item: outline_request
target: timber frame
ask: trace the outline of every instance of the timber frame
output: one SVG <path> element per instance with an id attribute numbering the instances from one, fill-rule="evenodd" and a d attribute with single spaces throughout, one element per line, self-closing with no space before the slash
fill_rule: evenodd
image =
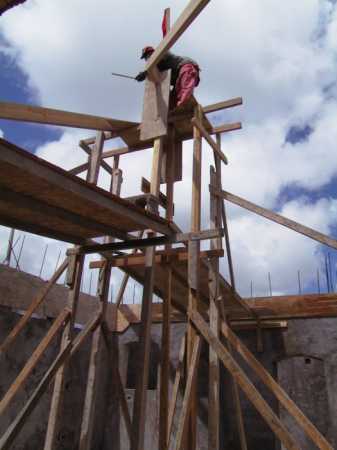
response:
<path id="1" fill-rule="evenodd" d="M 66 270 L 68 297 L 59 309 L 49 330 L 0 402 L 0 415 L 5 411 L 16 394 L 23 386 L 52 340 L 62 332 L 59 353 L 22 409 L 13 420 L 0 440 L 0 450 L 8 449 L 52 380 L 54 385 L 44 450 L 55 450 L 64 393 L 64 381 L 68 362 L 88 337 L 92 337 L 91 350 L 79 445 L 79 450 L 89 450 L 91 446 L 95 413 L 98 368 L 103 345 L 114 359 L 114 346 L 109 337 L 123 332 L 134 323 L 139 323 L 138 377 L 133 411 L 129 411 L 118 368 L 119 402 L 129 438 L 131 450 L 143 450 L 145 428 L 151 325 L 155 322 L 162 322 L 162 343 L 160 387 L 159 450 L 197 450 L 197 393 L 196 386 L 202 341 L 209 345 L 209 408 L 213 411 L 208 424 L 209 450 L 219 450 L 220 423 L 219 372 L 222 363 L 233 379 L 232 389 L 241 450 L 247 449 L 244 415 L 240 404 L 239 389 L 247 396 L 286 449 L 300 449 L 295 439 L 251 382 L 232 354 L 238 353 L 319 449 L 333 450 L 329 443 L 238 338 L 233 330 L 251 328 L 257 330 L 257 347 L 263 352 L 261 336 L 263 328 L 284 327 L 284 319 L 337 316 L 337 299 L 331 295 L 243 300 L 236 290 L 224 199 L 336 249 L 337 241 L 222 190 L 221 165 L 230 163 L 221 148 L 221 134 L 242 128 L 240 123 L 212 126 L 206 114 L 241 105 L 243 99 L 237 98 L 202 107 L 194 98 L 178 111 L 158 110 L 158 114 L 168 114 L 159 131 L 153 128 L 147 115 L 149 98 L 145 96 L 142 126 L 146 123 L 146 140 L 140 136 L 140 124 L 131 122 L 30 106 L 0 103 L 0 118 L 91 129 L 96 130 L 96 136 L 80 141 L 79 146 L 88 156 L 88 162 L 67 172 L 41 160 L 0 138 L 0 224 L 74 243 L 65 259 L 31 304 L 20 304 L 25 312 L 0 347 L 0 354 L 4 354 L 44 301 L 48 308 L 47 293 Z M 182 141 L 193 138 L 193 161 L 191 211 L 191 229 L 183 233 L 174 222 L 174 185 L 181 177 L 181 157 Z M 148 151 L 153 148 L 152 179 L 142 181 L 142 194 L 127 200 L 120 197 L 123 176 L 119 163 L 122 156 L 134 151 Z M 156 75 L 156 64 L 207 4 L 210 0 L 195 0 L 190 2 L 153 54 L 146 67 L 151 76 L 149 83 L 166 83 Z M 94 310 L 79 302 L 84 257 L 90 253 L 99 253 L 100 259 L 91 263 L 90 268 L 99 270 L 99 282 Z M 201 230 L 201 163 L 204 138 L 213 153 L 214 165 L 210 167 L 210 195 L 209 230 Z M 186 322 L 186 333 L 183 339 L 172 394 L 169 394 L 169 373 L 171 326 L 176 321 Z M 123 305 L 123 295 L 130 276 L 144 286 L 140 305 Z M 107 301 L 112 267 L 119 267 L 125 274 L 113 304 Z M 173 436 L 172 425 L 175 414 L 178 389 L 183 384 L 184 392 L 177 433 Z M 110 193 L 97 187 L 100 168 L 111 175 Z M 104 144 L 114 137 L 121 137 L 127 145 L 118 149 L 104 150 Z M 230 280 L 226 282 L 219 270 L 219 261 L 225 254 L 228 261 Z M 162 305 L 152 305 L 153 293 L 162 297 Z M 209 250 L 200 250 L 201 239 L 209 242 Z M 74 329 L 76 321 L 84 326 L 77 336 Z M 323 301 L 319 310 L 313 306 L 318 297 Z M 76 176 L 85 171 L 87 175 L 85 182 Z M 147 95 L 153 96 L 157 90 L 149 87 Z M 160 191 L 161 183 L 166 184 L 166 195 Z M 94 242 L 95 237 L 104 237 L 104 243 Z M 164 210 L 164 217 L 159 216 L 159 204 Z M 113 157 L 113 167 L 105 161 Z M 169 11 L 165 13 L 169 26 Z"/>

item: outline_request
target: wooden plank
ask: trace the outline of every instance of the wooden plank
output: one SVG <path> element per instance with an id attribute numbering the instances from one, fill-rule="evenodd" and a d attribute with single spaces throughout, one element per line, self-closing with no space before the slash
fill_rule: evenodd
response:
<path id="1" fill-rule="evenodd" d="M 202 135 L 206 140 L 208 143 L 217 154 L 222 161 L 226 164 L 228 164 L 228 160 L 226 156 L 223 153 L 220 148 L 217 144 L 211 137 L 203 126 L 201 122 L 198 118 L 194 117 L 191 122 L 194 126 L 198 128 L 198 129 Z"/>
<path id="2" fill-rule="evenodd" d="M 172 234 L 171 228 L 165 220 L 139 208 L 120 198 L 96 186 L 90 185 L 85 181 L 5 141 L 0 138 L 0 176 L 1 186 L 22 195 L 22 206 L 28 195 L 46 204 L 65 209 L 67 211 L 85 218 L 92 215 L 92 211 L 96 211 L 93 220 L 121 231 L 133 231 L 143 229 L 151 229 L 164 234 Z M 11 208 L 11 215 L 15 220 L 15 209 Z M 51 219 L 45 214 L 42 219 L 49 221 Z M 27 218 L 27 222 L 35 220 L 33 216 Z M 78 237 L 82 237 L 83 233 L 75 233 Z M 0 217 L 5 211 L 1 211 L 1 201 L 0 204 Z M 42 225 L 39 220 L 35 226 Z M 64 226 L 59 231 L 63 231 Z M 98 232 L 97 236 L 102 234 Z M 8 207 L 6 206 L 6 214 Z"/>
<path id="3" fill-rule="evenodd" d="M 210 134 L 214 134 L 228 132 L 234 131 L 242 129 L 242 125 L 241 122 L 236 122 L 234 123 L 225 124 L 215 127 L 213 127 L 211 132 L 210 133 Z"/>
<path id="4" fill-rule="evenodd" d="M 69 170 L 69 173 L 74 175 L 78 175 L 87 170 L 89 165 L 89 163 L 87 162 L 85 163 L 80 165 L 73 168 L 74 169 Z"/>
<path id="5" fill-rule="evenodd" d="M 201 225 L 201 201 L 202 147 L 202 137 L 199 129 L 194 127 L 193 157 L 192 176 L 191 224 L 191 232 L 199 232 Z M 197 309 L 200 295 L 200 242 L 196 241 L 194 242 L 189 242 L 188 249 L 189 256 L 188 263 L 188 315 L 192 310 Z M 197 387 L 195 382 L 191 389 L 191 400 L 189 423 L 187 434 L 190 437 L 186 443 L 189 450 L 196 450 L 197 446 L 196 436 L 197 426 Z M 187 347 L 186 358 L 187 368 L 191 365 L 194 347 L 197 337 L 196 332 L 189 318 L 187 332 Z M 200 105 L 195 107 L 194 114 L 194 118 L 201 119 L 202 113 Z"/>
<path id="6" fill-rule="evenodd" d="M 89 165 L 87 177 L 87 182 L 97 185 L 100 167 L 101 163 L 101 159 L 104 143 L 104 134 L 102 131 L 98 131 L 96 137 L 96 141 L 91 151 L 89 158 Z"/>
<path id="7" fill-rule="evenodd" d="M 162 326 L 161 349 L 160 384 L 160 400 L 159 423 L 159 429 L 158 450 L 168 450 L 169 442 L 168 426 L 169 426 L 168 418 L 169 412 L 169 393 L 170 371 L 170 353 L 171 321 L 172 294 L 173 286 L 173 274 L 172 265 L 169 261 L 167 264 L 167 282 L 165 296 L 163 300 L 163 321 Z M 167 189 L 166 189 L 168 205 L 166 211 L 166 219 L 173 222 L 174 209 L 173 205 L 174 191 L 174 148 L 175 132 L 173 127 L 169 126 L 169 134 L 167 139 L 166 152 L 166 159 L 165 163 L 167 175 Z M 168 253 L 171 249 L 171 245 L 167 245 L 164 250 Z M 165 15 L 166 19 L 168 13 L 166 9 Z"/>
<path id="8" fill-rule="evenodd" d="M 68 340 L 66 344 L 52 364 L 25 405 L 17 416 L 7 429 L 5 433 L 0 440 L 0 450 L 10 450 L 12 447 L 12 443 L 25 423 L 30 414 L 36 406 L 39 400 L 48 387 L 51 381 L 60 367 L 70 354 L 71 346 L 71 342 Z"/>
<path id="9" fill-rule="evenodd" d="M 89 157 L 88 160 L 88 164 L 89 168 L 90 168 L 92 156 L 92 153 L 95 153 L 95 148 L 93 149 L 82 140 L 80 141 L 79 142 L 79 147 L 87 153 Z M 112 169 L 109 164 L 102 159 L 102 156 L 100 159 L 100 163 L 103 169 L 104 168 L 111 176 L 112 174 Z M 94 146 L 96 146 L 97 135 L 96 134 L 96 139 L 94 143 Z M 87 181 L 89 181 L 89 174 L 87 177 Z M 101 136 L 104 136 L 104 133 L 102 133 Z M 98 183 L 93 183 L 96 184 Z"/>
<path id="10" fill-rule="evenodd" d="M 203 108 L 203 112 L 206 114 L 225 109 L 230 108 L 237 106 L 242 105 L 243 101 L 242 102 L 242 97 L 237 97 L 232 99 L 208 105 L 204 107 Z"/>
<path id="11" fill-rule="evenodd" d="M 190 412 L 193 405 L 193 397 L 197 380 L 197 372 L 200 356 L 201 346 L 202 342 L 200 336 L 196 336 L 194 340 L 194 344 L 190 362 L 184 397 L 180 415 L 179 422 L 174 449 L 177 450 L 182 450 L 184 447 L 184 441 Z M 190 434 L 188 437 L 188 441 L 194 440 Z"/>
<path id="12" fill-rule="evenodd" d="M 239 437 L 240 442 L 241 450 L 248 450 L 246 435 L 241 405 L 238 385 L 236 381 L 233 376 L 231 380 L 232 384 L 232 393 L 235 411 L 236 420 Z M 218 305 L 221 312 L 223 323 L 226 323 L 227 319 L 225 310 L 223 302 L 218 301 Z M 227 342 L 228 351 L 232 356 L 233 352 L 231 343 Z"/>
<path id="13" fill-rule="evenodd" d="M 56 376 L 50 409 L 47 429 L 44 446 L 44 450 L 52 450 L 55 448 L 63 398 L 66 365 L 62 365 Z M 74 256 L 70 258 L 68 271 L 74 265 L 74 281 L 69 291 L 67 304 L 72 313 L 71 320 L 66 326 L 63 332 L 61 344 L 61 353 L 67 348 L 69 340 L 71 341 L 73 337 L 75 320 L 81 282 L 84 258 L 81 256 Z"/>
<path id="14" fill-rule="evenodd" d="M 92 330 L 94 320 L 98 321 L 96 316 L 76 337 L 72 343 L 69 339 L 65 344 L 64 347 L 60 352 L 36 388 L 26 404 L 14 420 L 7 429 L 5 433 L 0 440 L 0 450 L 10 450 L 12 443 L 25 423 L 27 419 L 38 403 L 39 400 L 46 390 L 59 369 L 70 356 L 73 356 L 83 343 L 88 335 Z"/>
<path id="15" fill-rule="evenodd" d="M 59 268 L 58 268 L 54 274 L 41 291 L 35 298 L 30 305 L 18 322 L 6 338 L 0 347 L 0 354 L 6 352 L 8 348 L 12 345 L 14 341 L 31 317 L 34 312 L 39 307 L 46 297 L 53 286 L 63 273 L 68 265 L 68 258 L 66 258 Z"/>
<path id="16" fill-rule="evenodd" d="M 221 329 L 223 334 L 232 345 L 237 352 L 241 355 L 246 362 L 258 376 L 265 385 L 267 387 L 271 390 L 281 404 L 298 423 L 308 436 L 309 436 L 319 449 L 324 450 L 333 450 L 333 448 L 306 416 L 303 413 L 263 366 L 254 356 L 246 346 L 238 339 L 225 322 L 223 322 Z"/>
<path id="17" fill-rule="evenodd" d="M 146 272 L 143 291 L 141 317 L 141 327 L 139 341 L 138 368 L 138 376 L 134 402 L 133 415 L 133 429 L 131 445 L 131 450 L 142 450 L 144 445 L 144 437 L 146 413 L 146 407 L 148 380 L 150 344 L 151 322 L 152 301 L 154 277 L 154 247 L 148 247 L 146 251 L 146 261 L 145 268 Z"/>
<path id="18" fill-rule="evenodd" d="M 210 346 L 209 351 L 209 381 L 208 410 L 212 412 L 208 417 L 208 450 L 219 450 L 220 442 L 220 372 L 219 361 L 216 353 Z M 210 295 L 209 304 L 209 318 L 210 328 L 215 335 L 219 338 L 220 330 L 220 318 L 216 302 L 219 296 L 219 260 L 216 256 L 209 259 L 209 291 Z M 212 228 L 221 227 L 221 218 L 218 213 L 218 198 L 212 195 L 210 195 L 210 224 Z M 214 169 L 211 165 L 210 170 L 210 183 L 213 187 L 217 185 L 216 174 Z M 220 245 L 219 240 L 211 240 L 211 249 L 217 249 Z M 215 159 L 218 159 L 217 154 Z"/>
<path id="19" fill-rule="evenodd" d="M 168 444 L 170 444 L 170 440 L 172 435 L 172 429 L 174 416 L 177 404 L 177 401 L 180 383 L 183 375 L 184 362 L 186 345 L 186 335 L 184 335 L 182 339 L 178 360 L 178 364 L 175 375 L 172 391 L 168 416 Z"/>
<path id="20" fill-rule="evenodd" d="M 133 122 L 123 121 L 110 118 L 96 116 L 59 110 L 30 105 L 19 104 L 15 103 L 0 102 L 0 118 L 5 119 L 28 122 L 60 126 L 87 129 L 106 131 L 115 131 L 124 130 L 137 124 Z"/>
<path id="21" fill-rule="evenodd" d="M 0 403 L 0 416 L 4 413 L 7 408 L 12 400 L 16 395 L 19 390 L 23 387 L 27 380 L 29 376 L 32 372 L 42 357 L 48 347 L 59 331 L 67 322 L 69 318 L 70 313 L 69 309 L 65 308 L 59 315 L 50 328 L 47 333 L 39 344 L 34 351 L 25 365 L 22 369 L 17 377 L 5 394 Z"/>
<path id="22" fill-rule="evenodd" d="M 142 177 L 141 180 L 141 191 L 146 194 L 150 193 L 150 183 L 146 178 Z M 161 192 L 159 192 L 159 202 L 162 207 L 166 209 L 167 207 L 167 197 Z"/>
<path id="23" fill-rule="evenodd" d="M 188 253 L 184 247 L 167 250 L 159 251 L 156 252 L 155 259 L 156 263 L 160 264 L 169 262 L 175 263 L 184 262 L 188 260 Z M 112 267 L 122 267 L 143 266 L 145 261 L 145 256 L 141 254 L 136 254 L 134 250 L 133 254 L 117 257 L 111 257 L 111 263 Z M 223 257 L 225 252 L 221 249 L 219 250 L 208 250 L 200 252 L 200 259 L 206 259 L 212 257 Z M 95 269 L 103 267 L 105 261 L 98 260 L 96 261 L 92 261 L 88 264 L 90 269 Z"/>
<path id="24" fill-rule="evenodd" d="M 166 245 L 172 243 L 179 243 L 194 242 L 216 238 L 222 236 L 222 230 L 213 229 L 211 230 L 205 230 L 188 233 L 176 233 L 169 236 L 164 236 L 141 239 L 137 239 L 137 238 L 115 243 L 81 245 L 77 250 L 69 249 L 67 252 L 68 255 L 75 254 L 85 254 L 100 253 L 109 251 L 113 252 L 120 250 L 139 248 L 144 248 L 152 246 Z"/>
<path id="25" fill-rule="evenodd" d="M 198 312 L 193 310 L 191 313 L 191 319 L 197 328 L 208 343 L 216 352 L 226 368 L 231 374 L 248 398 L 256 408 L 275 434 L 287 449 L 292 450 L 301 450 L 296 442 L 287 430 L 278 417 L 264 400 L 255 387 L 250 381 L 243 371 L 220 341 L 209 328 L 207 324 L 203 319 Z"/>
<path id="26" fill-rule="evenodd" d="M 140 127 L 140 140 L 145 141 L 158 138 L 166 135 L 167 133 L 168 116 L 170 95 L 171 71 L 170 69 L 169 71 L 161 72 L 159 78 L 159 82 L 152 81 L 147 77 L 145 84 L 142 119 Z"/>
<path id="27" fill-rule="evenodd" d="M 158 63 L 164 55 L 173 45 L 207 5 L 210 0 L 191 0 L 177 20 L 171 29 L 164 38 L 151 56 L 146 65 L 145 70 L 149 71 L 153 68 L 155 68 Z"/>
<path id="28" fill-rule="evenodd" d="M 225 191 L 217 192 L 216 191 L 216 195 L 220 195 L 226 200 L 238 205 L 254 213 L 295 231 L 332 248 L 337 249 L 337 240 L 329 237 L 315 230 L 278 214 L 272 211 L 259 206 L 244 199 Z"/>

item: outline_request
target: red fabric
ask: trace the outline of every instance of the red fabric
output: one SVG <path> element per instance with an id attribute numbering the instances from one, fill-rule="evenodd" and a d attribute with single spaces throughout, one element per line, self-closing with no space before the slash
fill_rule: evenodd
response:
<path id="1" fill-rule="evenodd" d="M 166 13 L 164 12 L 163 20 L 162 23 L 162 27 L 163 37 L 165 37 L 167 33 L 167 26 L 166 17 Z"/>
<path id="2" fill-rule="evenodd" d="M 195 65 L 191 64 L 184 64 L 180 69 L 178 78 L 176 82 L 175 89 L 176 102 L 176 106 L 179 106 L 188 100 L 193 94 L 194 89 L 199 83 L 199 70 Z"/>

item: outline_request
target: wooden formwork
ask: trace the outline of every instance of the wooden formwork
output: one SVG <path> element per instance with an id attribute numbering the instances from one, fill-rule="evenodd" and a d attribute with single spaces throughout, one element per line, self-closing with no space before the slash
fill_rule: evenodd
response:
<path id="1" fill-rule="evenodd" d="M 219 368 L 222 363 L 232 376 L 235 412 L 241 449 L 247 449 L 244 415 L 240 403 L 239 390 L 243 391 L 287 450 L 300 448 L 289 431 L 265 401 L 232 355 L 238 353 L 319 448 L 332 450 L 331 446 L 233 332 L 233 327 L 250 323 L 257 331 L 257 343 L 261 350 L 261 333 L 266 320 L 295 317 L 298 312 L 304 317 L 336 315 L 336 304 L 329 298 L 321 297 L 323 312 L 314 308 L 304 296 L 288 299 L 288 308 L 277 299 L 245 301 L 236 291 L 224 200 L 230 201 L 336 249 L 335 240 L 222 190 L 221 165 L 229 163 L 221 148 L 221 133 L 242 128 L 240 123 L 213 127 L 207 117 L 209 113 L 242 104 L 242 99 L 238 98 L 203 107 L 193 98 L 181 108 L 169 110 L 169 94 L 160 83 L 167 83 L 168 74 L 161 76 L 156 69 L 156 64 L 210 0 L 196 0 L 190 2 L 147 63 L 148 79 L 145 93 L 142 124 L 37 107 L 0 103 L 0 118 L 93 129 L 97 131 L 96 137 L 80 141 L 79 145 L 88 155 L 88 162 L 67 172 L 48 163 L 1 139 L 0 144 L 0 224 L 67 241 L 75 245 L 42 291 L 34 300 L 1 346 L 0 352 L 5 353 L 46 297 L 51 287 L 65 270 L 69 296 L 50 329 L 0 402 L 0 414 L 4 413 L 14 396 L 21 389 L 53 338 L 63 331 L 59 354 L 0 440 L 0 450 L 8 449 L 52 380 L 54 384 L 44 450 L 55 449 L 62 407 L 65 374 L 69 360 L 88 337 L 92 336 L 91 350 L 79 445 L 79 450 L 89 450 L 91 446 L 96 403 L 98 368 L 103 345 L 107 347 L 113 357 L 111 334 L 123 332 L 130 323 L 140 323 L 137 388 L 132 412 L 128 407 L 118 367 L 115 367 L 119 393 L 118 398 L 132 450 L 144 450 L 151 325 L 154 320 L 162 322 L 162 332 L 159 415 L 159 449 L 193 450 L 197 449 L 197 395 L 196 385 L 202 341 L 209 345 L 209 407 L 212 411 L 208 422 L 209 450 L 219 450 L 220 429 Z M 193 139 L 193 161 L 191 211 L 191 229 L 183 234 L 174 222 L 174 184 L 182 175 L 181 143 L 187 139 Z M 153 161 L 150 181 L 143 180 L 142 193 L 135 198 L 121 199 L 120 191 L 123 176 L 118 163 L 124 154 L 153 148 Z M 75 338 L 74 327 L 78 310 L 86 307 L 78 303 L 85 254 L 100 253 L 100 260 L 91 263 L 91 267 L 99 269 L 99 279 L 96 310 L 90 316 L 82 314 L 82 320 L 87 319 L 81 332 Z M 202 143 L 205 139 L 214 155 L 214 166 L 210 167 L 210 230 L 201 230 Z M 172 394 L 169 396 L 169 373 L 171 325 L 178 318 L 187 322 L 187 330 L 182 343 Z M 143 285 L 141 304 L 133 309 L 122 304 L 122 297 L 130 276 Z M 125 274 L 113 305 L 108 304 L 108 292 L 112 266 L 120 268 Z M 177 433 L 173 438 L 172 425 L 175 414 L 178 389 L 183 385 L 184 392 Z M 96 187 L 101 167 L 111 175 L 110 193 Z M 121 137 L 128 146 L 104 151 L 104 143 L 115 137 Z M 225 255 L 228 260 L 230 283 L 219 273 L 219 259 Z M 151 303 L 155 292 L 163 301 L 159 309 Z M 200 251 L 200 242 L 203 238 L 210 242 L 209 250 Z M 87 170 L 86 182 L 76 176 Z M 165 218 L 159 215 L 159 204 L 165 208 Z M 161 183 L 166 183 L 166 196 L 160 190 Z M 104 237 L 104 243 L 92 241 L 97 237 Z M 105 160 L 114 157 L 112 168 Z M 157 117 L 153 116 L 153 105 L 157 105 Z"/>

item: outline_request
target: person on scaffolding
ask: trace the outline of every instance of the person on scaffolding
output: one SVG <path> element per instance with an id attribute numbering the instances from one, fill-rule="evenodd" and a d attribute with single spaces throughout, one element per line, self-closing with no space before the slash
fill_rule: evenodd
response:
<path id="1" fill-rule="evenodd" d="M 197 63 L 189 57 L 184 57 L 176 55 L 170 52 L 167 52 L 157 65 L 160 72 L 172 69 L 171 84 L 173 87 L 173 107 L 178 107 L 186 102 L 193 94 L 194 88 L 199 85 L 200 79 L 199 75 L 200 69 Z M 147 46 L 142 49 L 141 59 L 148 60 L 154 51 L 154 47 Z M 134 78 L 139 82 L 144 81 L 147 75 L 147 71 L 142 71 Z"/>

